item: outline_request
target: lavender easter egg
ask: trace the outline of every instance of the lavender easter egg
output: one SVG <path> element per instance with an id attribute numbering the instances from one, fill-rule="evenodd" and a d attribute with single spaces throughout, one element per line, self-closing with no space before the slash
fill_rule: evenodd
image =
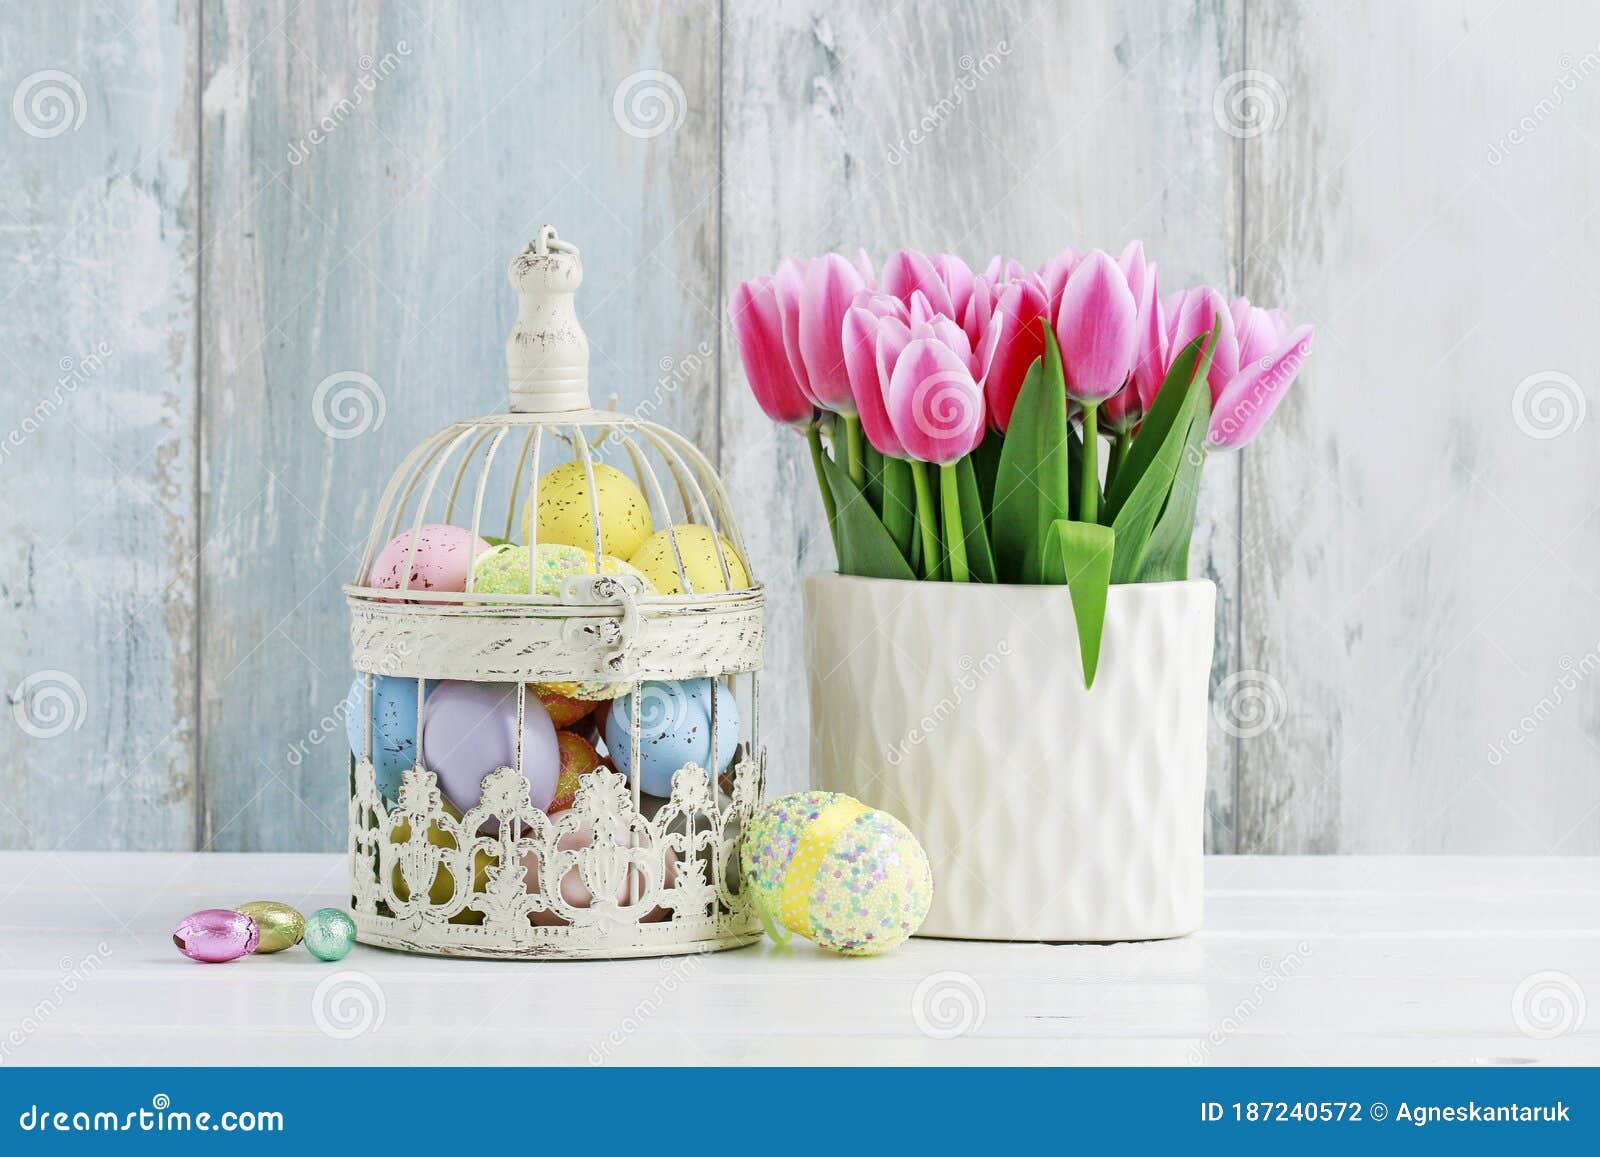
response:
<path id="1" fill-rule="evenodd" d="M 378 554 L 369 577 L 369 585 L 379 588 L 453 592 L 465 592 L 475 557 L 490 545 L 464 528 L 447 524 L 427 524 L 415 533 L 416 549 L 412 552 L 413 532 L 408 530 L 395 537 Z"/>
<path id="2" fill-rule="evenodd" d="M 254 920 L 247 914 L 225 909 L 205 909 L 193 913 L 183 919 L 173 931 L 173 942 L 187 957 L 205 963 L 225 963 L 253 953 L 258 946 L 260 931 Z"/>
<path id="3" fill-rule="evenodd" d="M 416 764 L 416 742 L 418 685 L 415 679 L 374 675 L 372 694 L 372 759 L 380 792 L 390 803 L 397 800 L 402 773 Z M 366 721 L 367 713 L 366 676 L 356 676 L 345 701 L 345 721 L 350 749 L 359 761 L 366 753 Z M 430 692 L 435 684 L 429 682 Z"/>
<path id="4" fill-rule="evenodd" d="M 739 733 L 739 715 L 735 695 L 718 681 L 706 679 L 644 683 L 641 691 L 640 728 L 640 789 L 651 796 L 670 797 L 673 774 L 687 763 L 694 763 L 717 776 L 734 759 Z M 607 717 L 604 735 L 607 749 L 619 772 L 631 780 L 633 775 L 631 738 L 633 694 L 618 699 Z M 712 697 L 715 693 L 717 735 L 714 751 L 711 736 Z"/>
<path id="5" fill-rule="evenodd" d="M 463 814 L 479 804 L 482 778 L 500 767 L 517 767 L 517 684 L 446 680 L 427 696 L 424 711 L 423 751 L 425 766 L 436 774 L 445 799 Z M 529 786 L 529 801 L 534 808 L 548 809 L 560 775 L 560 758 L 554 726 L 537 696 L 526 695 L 521 736 L 521 771 Z"/>

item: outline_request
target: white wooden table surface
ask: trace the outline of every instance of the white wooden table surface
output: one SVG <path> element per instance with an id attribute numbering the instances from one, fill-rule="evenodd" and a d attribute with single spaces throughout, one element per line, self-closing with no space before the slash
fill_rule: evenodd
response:
<path id="1" fill-rule="evenodd" d="M 0 1063 L 470 1064 L 703 1063 L 1425 1064 L 1600 1063 L 1600 990 L 1600 858 L 1221 858 L 1208 861 L 1206 931 L 1176 942 L 1098 946 L 999 944 L 920 940 L 872 961 L 835 958 L 802 944 L 679 959 L 559 964 L 441 960 L 358 946 L 342 963 L 319 963 L 301 949 L 216 967 L 191 963 L 172 946 L 169 929 L 190 910 L 269 897 L 309 910 L 342 902 L 345 861 L 333 855 L 0 853 Z"/>

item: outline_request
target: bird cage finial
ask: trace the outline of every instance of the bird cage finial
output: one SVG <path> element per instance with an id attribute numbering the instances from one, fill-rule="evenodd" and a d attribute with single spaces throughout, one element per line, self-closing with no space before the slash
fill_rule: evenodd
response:
<path id="1" fill-rule="evenodd" d="M 517 319 L 506 344 L 511 411 L 521 413 L 552 413 L 587 409 L 590 405 L 588 386 L 589 345 L 574 308 L 574 293 L 583 280 L 578 247 L 559 240 L 552 225 L 541 226 L 534 240 L 510 262 L 509 280 L 519 299 Z"/>

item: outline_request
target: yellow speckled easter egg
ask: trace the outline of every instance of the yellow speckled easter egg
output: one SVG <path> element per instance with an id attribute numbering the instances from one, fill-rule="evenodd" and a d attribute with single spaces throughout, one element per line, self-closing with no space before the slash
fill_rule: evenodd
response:
<path id="1" fill-rule="evenodd" d="M 731 584 L 725 581 L 711 530 L 702 526 L 681 523 L 670 531 L 662 530 L 653 535 L 628 559 L 662 595 L 677 595 L 687 593 L 679 576 L 671 536 L 676 535 L 684 570 L 696 594 L 748 588 L 751 584 L 743 561 L 726 538 L 720 538 Z"/>
<path id="2" fill-rule="evenodd" d="M 429 901 L 434 904 L 443 904 L 451 899 L 455 890 L 453 876 L 444 864 L 440 862 L 429 888 Z M 495 861 L 491 853 L 480 849 L 474 857 L 473 892 L 484 892 L 487 887 L 487 870 Z M 455 837 L 436 822 L 429 826 L 426 838 L 429 843 L 439 848 L 454 849 L 458 846 Z M 410 899 L 410 891 L 400 867 L 396 864 L 393 874 L 394 895 L 402 902 Z M 391 842 L 404 843 L 410 839 L 411 829 L 409 822 L 401 821 L 392 829 Z M 450 918 L 453 924 L 481 924 L 482 915 L 467 909 Z"/>
<path id="3" fill-rule="evenodd" d="M 558 597 L 562 592 L 562 584 L 567 578 L 587 574 L 630 575 L 646 583 L 646 593 L 650 593 L 650 580 L 628 562 L 610 555 L 600 555 L 600 567 L 597 572 L 593 551 L 556 543 L 540 543 L 535 546 L 533 561 L 533 594 Z M 473 591 L 486 594 L 525 595 L 529 593 L 530 577 L 529 553 L 526 547 L 507 544 L 484 551 L 475 561 L 473 568 Z"/>
<path id="4" fill-rule="evenodd" d="M 850 955 L 876 955 L 899 945 L 919 928 L 931 907 L 933 880 L 927 856 L 913 834 L 892 816 L 844 794 L 808 790 L 770 802 L 752 819 L 743 837 L 741 858 L 746 881 L 759 908 L 785 928 L 831 950 Z"/>
<path id="5" fill-rule="evenodd" d="M 590 496 L 583 462 L 574 460 L 550 471 L 538 479 L 537 502 L 538 516 L 537 541 L 594 549 L 594 536 Z M 591 462 L 601 527 L 601 552 L 628 559 L 650 535 L 654 527 L 646 497 L 629 477 L 616 468 L 597 462 Z M 524 539 L 529 538 L 529 519 L 526 507 L 523 516 Z"/>

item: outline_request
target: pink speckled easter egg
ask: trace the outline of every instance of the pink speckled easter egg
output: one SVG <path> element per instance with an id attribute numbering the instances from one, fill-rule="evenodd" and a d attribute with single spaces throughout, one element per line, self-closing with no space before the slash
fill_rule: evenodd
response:
<path id="1" fill-rule="evenodd" d="M 173 931 L 173 942 L 187 956 L 202 963 L 225 963 L 253 953 L 258 945 L 260 932 L 257 924 L 249 915 L 231 910 L 214 908 L 197 911 L 184 918 Z"/>
<path id="2" fill-rule="evenodd" d="M 415 556 L 411 557 L 412 532 L 408 530 L 392 539 L 376 557 L 369 579 L 369 585 L 380 588 L 431 591 L 464 592 L 476 556 L 491 546 L 462 527 L 446 524 L 427 524 L 417 531 Z M 408 557 L 412 563 L 407 571 Z"/>

